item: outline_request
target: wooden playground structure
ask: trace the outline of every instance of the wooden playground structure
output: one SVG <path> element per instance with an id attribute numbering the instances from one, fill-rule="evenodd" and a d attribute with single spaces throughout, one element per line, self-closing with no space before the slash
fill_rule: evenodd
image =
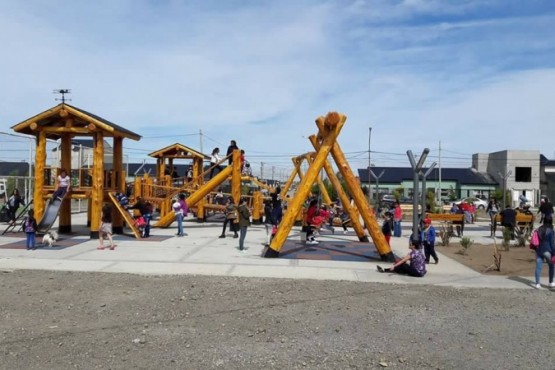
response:
<path id="1" fill-rule="evenodd" d="M 311 135 L 309 139 L 314 147 L 315 154 L 299 156 L 309 160 L 309 167 L 305 174 L 300 173 L 300 157 L 294 158 L 295 169 L 284 187 L 287 191 L 296 175 L 302 179 L 294 196 L 289 203 L 287 211 L 278 227 L 277 232 L 270 245 L 264 252 L 264 257 L 279 257 L 279 253 L 285 242 L 305 201 L 310 194 L 312 185 L 318 181 L 320 172 L 323 168 L 337 191 L 343 205 L 351 218 L 355 232 L 361 242 L 369 242 L 362 225 L 359 221 L 358 212 L 362 218 L 380 256 L 384 260 L 393 261 L 394 257 L 370 206 L 367 201 L 338 143 L 337 138 L 347 119 L 345 115 L 335 112 L 329 112 L 326 117 L 319 117 L 316 121 L 318 135 Z M 341 184 L 328 160 L 330 153 L 341 175 L 345 181 L 347 189 L 354 202 L 354 206 L 350 205 L 349 198 L 342 188 Z"/>
<path id="2" fill-rule="evenodd" d="M 59 214 L 59 233 L 71 233 L 71 199 L 89 199 L 87 222 L 90 227 L 90 238 L 97 238 L 103 204 L 111 201 L 108 192 L 124 192 L 126 175 L 123 169 L 123 139 L 140 140 L 141 136 L 100 117 L 63 102 L 12 127 L 15 132 L 36 136 L 35 175 L 35 186 L 33 194 L 34 212 L 37 221 L 47 218 L 52 221 L 43 227 L 48 230 Z M 46 147 L 46 139 L 61 140 L 60 150 L 61 166 L 72 179 L 70 191 L 61 202 L 46 201 L 51 197 L 57 186 L 57 178 L 60 168 L 46 167 L 47 156 Z M 80 162 L 78 168 L 72 168 L 72 141 L 73 137 L 92 137 L 94 149 L 92 166 L 82 167 Z M 105 169 L 105 138 L 113 138 L 112 170 Z M 123 219 L 120 213 L 114 211 L 113 220 L 113 231 L 123 232 Z"/>

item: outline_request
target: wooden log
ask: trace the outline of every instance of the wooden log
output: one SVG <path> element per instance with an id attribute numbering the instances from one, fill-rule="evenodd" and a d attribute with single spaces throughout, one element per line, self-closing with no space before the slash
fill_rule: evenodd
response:
<path id="1" fill-rule="evenodd" d="M 29 127 L 31 127 L 29 128 L 33 131 L 37 130 L 38 126 L 39 125 L 35 122 L 32 122 Z"/>
<path id="2" fill-rule="evenodd" d="M 112 190 L 119 192 L 126 193 L 125 184 L 125 177 L 126 175 L 123 170 L 123 138 L 118 136 L 113 138 L 113 169 L 114 167 Z M 121 234 L 123 233 L 123 217 L 119 211 L 113 207 L 112 211 L 113 231 L 114 233 Z"/>
<path id="3" fill-rule="evenodd" d="M 62 233 L 71 233 L 71 194 L 67 194 L 69 195 L 65 197 L 60 209 L 59 218 L 59 227 L 58 231 Z M 72 142 L 71 143 L 72 137 L 68 134 L 63 134 L 61 142 L 61 166 L 66 172 L 68 176 L 71 176 Z M 58 172 L 57 176 L 61 175 Z"/>
<path id="4" fill-rule="evenodd" d="M 263 197 L 261 191 L 257 191 L 253 193 L 253 196 L 252 218 L 254 223 L 261 223 L 262 221 L 262 217 L 263 211 L 261 213 L 261 209 L 263 210 Z"/>
<path id="5" fill-rule="evenodd" d="M 393 261 L 394 257 L 390 247 L 385 238 L 371 208 L 368 203 L 366 198 L 363 193 L 358 182 L 349 165 L 338 142 L 336 141 L 330 151 L 334 160 L 335 161 L 342 176 L 358 210 L 364 221 L 368 231 L 382 259 L 389 261 Z M 331 130 L 330 126 L 322 125 L 322 118 L 316 121 L 319 130 L 319 134 L 326 138 L 326 132 Z"/>
<path id="6" fill-rule="evenodd" d="M 63 118 L 67 117 L 69 115 L 68 111 L 64 108 L 62 108 L 59 112 L 59 116 Z"/>
<path id="7" fill-rule="evenodd" d="M 290 202 L 288 210 L 285 214 L 279 226 L 276 234 L 265 254 L 265 257 L 277 257 L 294 224 L 296 216 L 300 210 L 311 190 L 312 185 L 315 181 L 319 172 L 322 168 L 344 124 L 345 119 L 343 115 L 341 122 L 330 130 L 321 143 L 320 148 L 306 174 L 299 185 L 294 197 Z"/>
<path id="8" fill-rule="evenodd" d="M 103 206 L 104 194 L 104 144 L 104 135 L 102 131 L 95 132 L 94 138 L 93 167 L 95 176 L 93 178 L 92 200 L 91 213 L 91 230 L 90 235 L 92 239 L 98 238 L 98 231 L 100 226 L 102 206 Z"/>
<path id="9" fill-rule="evenodd" d="M 324 168 L 329 179 L 336 191 L 345 211 L 347 212 L 350 218 L 352 226 L 357 236 L 361 242 L 368 242 L 368 238 L 365 233 L 363 227 L 360 222 L 358 212 L 356 212 L 350 203 L 350 199 L 345 192 L 341 183 L 328 160 L 326 160 L 324 164 Z M 318 151 L 320 147 L 316 136 L 312 135 L 309 138 L 316 151 Z"/>
<path id="10" fill-rule="evenodd" d="M 285 197 L 291 186 L 294 180 L 298 173 L 298 169 L 294 159 L 293 158 L 293 163 L 295 166 L 291 174 L 283 187 L 282 187 L 280 195 L 283 199 Z"/>
<path id="11" fill-rule="evenodd" d="M 90 135 L 91 131 L 86 127 L 68 127 L 64 126 L 62 127 L 43 127 L 42 130 L 48 133 L 59 134 L 67 134 L 65 133 L 73 134 L 86 135 Z"/>
<path id="12" fill-rule="evenodd" d="M 333 202 L 329 196 L 329 195 L 320 175 L 320 173 L 318 173 L 317 179 L 317 183 L 324 202 L 325 203 L 329 205 Z M 306 159 L 309 164 L 310 165 L 313 161 L 314 155 L 308 155 L 307 154 Z M 327 159 L 325 163 L 328 163 Z M 316 139 L 315 136 L 314 139 Z"/>
<path id="13" fill-rule="evenodd" d="M 235 204 L 239 204 L 241 196 L 241 171 L 240 150 L 234 150 L 233 153 L 232 172 L 231 177 L 232 175 L 232 196 Z"/>
<path id="14" fill-rule="evenodd" d="M 34 215 L 37 220 L 41 219 L 44 212 L 45 204 L 42 194 L 44 189 L 45 181 L 46 148 L 46 134 L 41 131 L 37 133 L 36 142 L 35 165 L 35 182 L 33 198 Z"/>

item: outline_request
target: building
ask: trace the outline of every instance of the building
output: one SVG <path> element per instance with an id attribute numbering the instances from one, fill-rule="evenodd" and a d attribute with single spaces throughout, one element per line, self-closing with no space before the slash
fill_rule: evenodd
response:
<path id="1" fill-rule="evenodd" d="M 432 170 L 426 181 L 427 190 L 433 190 L 438 194 L 441 187 L 441 199 L 460 198 L 472 196 L 488 197 L 493 191 L 504 188 L 510 191 L 513 206 L 518 206 L 520 196 L 524 195 L 531 204 L 538 204 L 541 195 L 546 195 L 551 198 L 555 198 L 555 161 L 551 161 L 540 155 L 539 151 L 515 151 L 508 150 L 492 153 L 479 153 L 472 155 L 472 168 L 441 168 L 441 180 L 439 167 Z M 413 172 L 411 168 L 387 167 L 372 167 L 372 172 L 378 176 L 383 170 L 383 174 L 377 181 L 373 176 L 371 183 L 373 192 L 389 193 L 397 189 L 402 189 L 402 196 L 413 197 Z M 360 181 L 363 186 L 368 184 L 369 169 L 358 169 Z"/>

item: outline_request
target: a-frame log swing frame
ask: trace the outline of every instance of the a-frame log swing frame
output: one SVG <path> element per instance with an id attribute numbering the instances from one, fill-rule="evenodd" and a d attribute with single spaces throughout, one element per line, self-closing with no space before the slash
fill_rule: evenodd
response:
<path id="1" fill-rule="evenodd" d="M 270 245 L 264 252 L 264 257 L 279 257 L 279 252 L 283 246 L 294 224 L 296 216 L 301 209 L 310 192 L 312 186 L 319 176 L 320 171 L 324 168 L 333 183 L 339 184 L 339 182 L 326 158 L 331 154 L 346 184 L 347 190 L 352 197 L 356 208 L 360 213 L 377 250 L 382 260 L 393 261 L 394 256 L 363 193 L 338 143 L 337 138 L 347 119 L 345 115 L 335 112 L 330 112 L 324 117 L 316 118 L 316 124 L 319 130 L 317 136 L 311 135 L 310 140 L 316 150 L 314 157 L 301 181 L 293 198 L 290 203 L 286 212 Z M 361 226 L 356 217 L 352 217 L 353 225 L 360 240 L 365 236 Z M 347 200 L 342 204 L 350 204 L 346 194 L 340 195 L 342 201 Z M 350 215 L 355 211 L 350 205 L 347 209 Z M 334 185 L 337 189 L 341 187 Z"/>

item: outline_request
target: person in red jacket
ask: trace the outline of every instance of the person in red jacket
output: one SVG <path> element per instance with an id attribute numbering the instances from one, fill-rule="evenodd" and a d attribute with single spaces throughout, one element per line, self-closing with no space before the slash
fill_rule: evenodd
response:
<path id="1" fill-rule="evenodd" d="M 318 214 L 318 202 L 315 198 L 310 202 L 306 213 L 305 222 L 307 229 L 307 244 L 318 244 L 314 237 L 314 219 Z"/>

